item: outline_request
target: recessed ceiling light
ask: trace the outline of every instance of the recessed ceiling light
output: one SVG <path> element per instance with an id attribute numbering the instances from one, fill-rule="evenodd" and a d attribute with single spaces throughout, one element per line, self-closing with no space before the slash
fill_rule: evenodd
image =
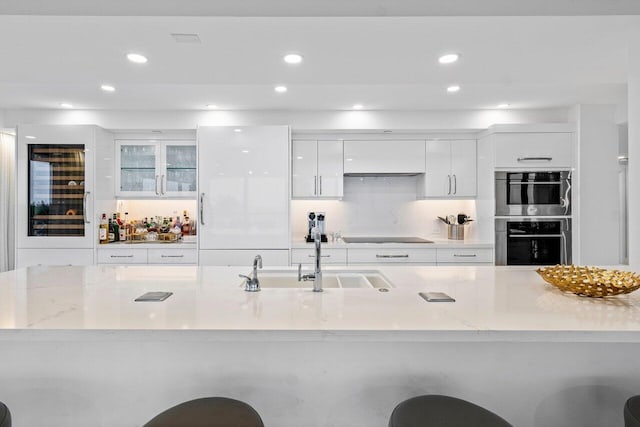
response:
<path id="1" fill-rule="evenodd" d="M 363 105 L 361 104 L 354 104 L 352 108 L 355 110 L 359 110 L 363 109 Z"/>
<path id="2" fill-rule="evenodd" d="M 447 92 L 454 93 L 460 91 L 460 86 L 458 85 L 452 85 L 448 87 L 447 88 Z"/>
<path id="3" fill-rule="evenodd" d="M 241 152 L 245 154 L 249 153 L 249 150 L 242 150 Z"/>
<path id="4" fill-rule="evenodd" d="M 235 132 L 239 133 L 242 132 L 242 129 L 238 128 L 235 128 L 234 131 Z"/>
<path id="5" fill-rule="evenodd" d="M 501 108 L 507 108 L 511 105 L 507 103 L 503 103 L 501 104 L 500 104 L 496 107 Z"/>
<path id="6" fill-rule="evenodd" d="M 460 55 L 456 53 L 449 53 L 451 54 L 446 54 L 441 56 L 438 58 L 438 62 L 442 64 L 450 64 L 455 62 L 459 59 Z"/>
<path id="7" fill-rule="evenodd" d="M 206 108 L 207 107 L 209 109 L 217 109 L 218 107 L 217 105 L 213 104 L 207 104 Z"/>
<path id="8" fill-rule="evenodd" d="M 353 159 L 351 158 L 347 158 L 344 160 L 351 162 L 349 161 L 353 161 Z"/>
<path id="9" fill-rule="evenodd" d="M 115 87 L 110 85 L 104 84 L 100 86 L 103 91 L 109 92 L 113 92 L 115 91 Z"/>
<path id="10" fill-rule="evenodd" d="M 286 86 L 277 86 L 273 89 L 277 92 L 280 93 L 284 93 L 288 90 Z"/>
<path id="11" fill-rule="evenodd" d="M 36 136 L 28 135 L 26 135 L 25 138 L 28 139 L 36 139 Z"/>
<path id="12" fill-rule="evenodd" d="M 298 161 L 299 160 L 302 160 L 303 158 L 303 156 L 297 156 Z"/>
<path id="13" fill-rule="evenodd" d="M 72 104 L 63 102 L 64 103 L 60 103 L 60 107 L 65 108 L 73 108 L 73 105 Z"/>
<path id="14" fill-rule="evenodd" d="M 130 53 L 126 55 L 128 60 L 135 63 L 142 64 L 146 63 L 148 60 L 145 56 L 140 54 L 134 53 Z"/>
<path id="15" fill-rule="evenodd" d="M 286 54 L 283 59 L 286 63 L 291 64 L 300 64 L 303 60 L 303 59 L 302 55 L 293 53 L 289 53 L 291 54 Z"/>

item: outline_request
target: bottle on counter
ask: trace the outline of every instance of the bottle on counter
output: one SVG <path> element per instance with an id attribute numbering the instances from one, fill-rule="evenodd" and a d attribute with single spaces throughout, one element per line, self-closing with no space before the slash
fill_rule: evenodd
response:
<path id="1" fill-rule="evenodd" d="M 112 222 L 114 230 L 114 240 L 115 242 L 119 241 L 119 232 L 120 228 L 118 223 L 117 220 L 116 214 L 114 212 Z"/>
<path id="2" fill-rule="evenodd" d="M 115 230 L 114 225 L 111 218 L 109 218 L 108 221 L 108 242 L 111 243 L 115 241 Z"/>
<path id="3" fill-rule="evenodd" d="M 109 228 L 107 219 L 105 213 L 103 213 L 101 219 L 99 227 L 99 243 L 101 244 L 105 244 L 109 242 L 108 238 Z"/>
<path id="4" fill-rule="evenodd" d="M 190 223 L 188 215 L 188 213 L 185 209 L 183 213 L 184 220 L 182 224 L 182 234 L 185 235 L 190 235 Z"/>

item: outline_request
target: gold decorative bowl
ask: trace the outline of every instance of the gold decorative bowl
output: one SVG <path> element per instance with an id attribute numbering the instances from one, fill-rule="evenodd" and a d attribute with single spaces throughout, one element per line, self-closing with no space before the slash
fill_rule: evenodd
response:
<path id="1" fill-rule="evenodd" d="M 547 282 L 563 291 L 573 293 L 580 296 L 594 297 L 599 298 L 629 293 L 634 291 L 640 288 L 640 275 L 632 272 L 615 270 L 610 270 L 594 267 L 567 265 L 557 265 L 536 269 L 537 273 Z"/>

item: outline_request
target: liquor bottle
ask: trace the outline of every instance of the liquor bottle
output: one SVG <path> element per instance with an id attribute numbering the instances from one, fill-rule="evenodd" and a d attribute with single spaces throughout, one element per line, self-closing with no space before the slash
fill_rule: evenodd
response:
<path id="1" fill-rule="evenodd" d="M 114 212 L 112 221 L 114 229 L 114 236 L 115 242 L 119 241 L 119 229 L 120 229 L 119 225 L 117 221 L 116 215 Z"/>
<path id="2" fill-rule="evenodd" d="M 107 220 L 105 212 L 104 214 L 103 212 L 102 217 L 100 222 L 99 231 L 99 243 L 101 244 L 105 244 L 109 242 L 108 237 L 108 235 L 109 229 Z"/>
<path id="3" fill-rule="evenodd" d="M 181 232 L 182 228 L 182 224 L 180 220 L 180 216 L 176 217 L 176 221 L 173 223 L 172 228 L 178 228 Z"/>
<path id="4" fill-rule="evenodd" d="M 120 212 L 117 212 L 116 215 L 116 220 L 119 226 L 122 227 L 123 225 L 123 221 L 122 223 Z"/>
<path id="5" fill-rule="evenodd" d="M 114 225 L 111 218 L 109 218 L 108 223 L 108 242 L 110 243 L 115 241 L 115 232 Z"/>
<path id="6" fill-rule="evenodd" d="M 184 220 L 184 221 L 182 224 L 182 234 L 185 235 L 189 235 L 190 233 L 190 226 L 189 217 L 186 215 L 185 215 Z M 185 214 L 188 213 L 185 210 Z"/>

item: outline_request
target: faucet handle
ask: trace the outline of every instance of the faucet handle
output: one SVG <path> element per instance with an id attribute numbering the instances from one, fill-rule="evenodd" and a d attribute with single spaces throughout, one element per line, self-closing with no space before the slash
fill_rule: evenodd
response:
<path id="1" fill-rule="evenodd" d="M 250 277 L 251 276 L 240 274 L 238 276 L 247 280 L 248 281 L 254 280 Z"/>
<path id="2" fill-rule="evenodd" d="M 302 281 L 302 265 L 300 262 L 298 265 L 298 282 Z"/>

